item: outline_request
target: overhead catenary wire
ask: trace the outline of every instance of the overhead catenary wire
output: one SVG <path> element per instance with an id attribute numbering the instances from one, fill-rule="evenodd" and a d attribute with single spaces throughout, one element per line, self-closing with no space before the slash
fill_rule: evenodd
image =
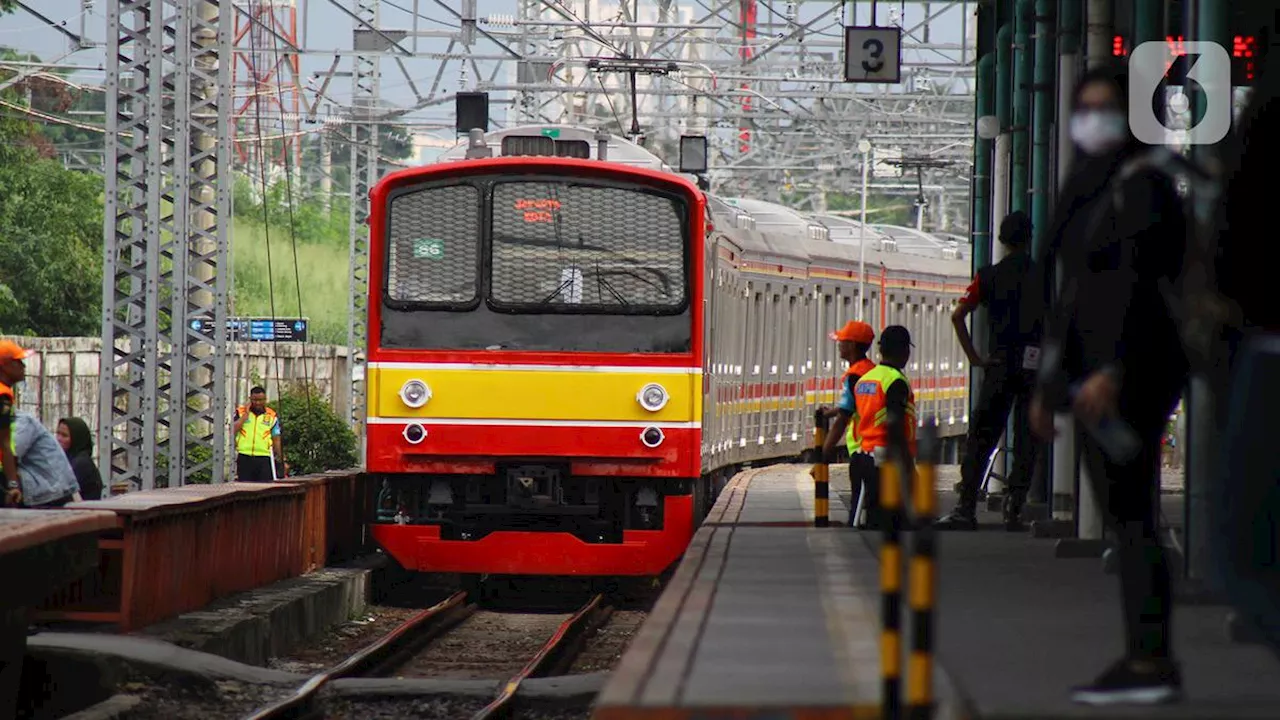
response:
<path id="1" fill-rule="evenodd" d="M 273 324 L 276 316 L 274 288 L 274 272 L 272 260 L 271 243 L 270 212 L 268 194 L 268 182 L 265 158 L 265 142 L 262 131 L 262 115 L 260 98 L 255 98 L 254 103 L 255 130 L 257 137 L 257 162 L 261 184 L 261 200 L 263 219 L 263 231 L 267 265 L 269 313 Z M 273 331 L 271 346 L 271 361 L 269 366 L 274 366 L 277 382 L 277 392 L 282 388 L 283 375 L 278 352 L 278 342 Z M 257 57 L 256 33 L 249 32 L 250 53 Z M 278 423 L 284 421 L 277 408 Z M 255 73 L 254 78 L 255 84 L 259 81 Z M 246 383 L 250 381 L 246 372 Z M 270 384 L 268 380 L 264 378 L 264 383 Z"/>
<path id="2" fill-rule="evenodd" d="M 302 292 L 297 247 L 297 229 L 294 202 L 294 190 L 292 180 L 294 168 L 292 162 L 293 154 L 286 141 L 284 151 L 284 172 L 286 187 L 286 202 L 298 313 L 299 318 L 306 317 L 303 311 Z M 312 373 L 313 364 L 308 364 L 306 345 L 302 346 L 302 361 L 305 384 L 306 411 L 308 415 L 313 415 L 312 394 L 316 390 Z M 273 36 L 273 65 L 278 67 L 280 59 L 279 36 Z M 284 93 L 280 82 L 275 82 L 277 105 L 284 111 Z M 259 156 L 262 157 L 265 149 L 259 146 Z M 299 138 L 297 147 L 300 153 L 302 144 Z M 260 104 L 255 103 L 255 107 L 260 109 Z M 274 322 L 274 303 L 272 310 Z"/>

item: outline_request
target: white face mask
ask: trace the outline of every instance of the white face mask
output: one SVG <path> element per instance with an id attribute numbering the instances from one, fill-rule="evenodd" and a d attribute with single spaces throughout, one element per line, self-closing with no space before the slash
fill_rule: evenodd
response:
<path id="1" fill-rule="evenodd" d="M 1070 121 L 1070 134 L 1073 142 L 1088 154 L 1096 156 L 1117 148 L 1123 144 L 1127 134 L 1125 117 L 1121 112 L 1113 110 L 1084 110 L 1073 114 Z"/>

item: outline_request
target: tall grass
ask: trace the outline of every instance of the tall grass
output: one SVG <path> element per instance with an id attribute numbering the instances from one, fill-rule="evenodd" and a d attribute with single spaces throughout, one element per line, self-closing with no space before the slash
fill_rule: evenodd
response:
<path id="1" fill-rule="evenodd" d="M 260 223 L 238 216 L 233 227 L 232 246 L 234 270 L 233 315 L 271 317 L 273 297 L 275 313 L 278 317 L 302 316 L 310 319 L 309 342 L 324 344 L 345 344 L 347 340 L 348 310 L 350 286 L 348 248 L 343 237 L 314 242 L 297 241 L 296 261 L 288 228 L 272 224 L 269 231 L 271 272 L 268 273 L 268 233 Z M 299 295 L 297 278 L 302 283 Z"/>

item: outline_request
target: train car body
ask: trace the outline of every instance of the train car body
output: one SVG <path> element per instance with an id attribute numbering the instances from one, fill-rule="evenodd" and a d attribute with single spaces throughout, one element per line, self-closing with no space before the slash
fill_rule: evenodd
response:
<path id="1" fill-rule="evenodd" d="M 813 408 L 832 401 L 841 366 L 827 332 L 858 313 L 857 247 L 830 242 L 821 225 L 754 227 L 746 203 L 711 198 L 636 145 L 611 137 L 603 161 L 593 132 L 574 128 L 519 128 L 488 136 L 487 145 L 502 156 L 468 159 L 462 147 L 435 164 L 387 175 L 371 193 L 366 470 L 384 479 L 372 537 L 404 567 L 431 573 L 634 576 L 657 575 L 678 559 L 725 478 L 744 464 L 794 456 L 807 445 Z M 961 356 L 949 331 L 948 312 L 967 281 L 967 262 L 888 253 L 883 246 L 866 254 L 864 314 L 876 327 L 895 322 L 912 328 L 918 350 L 910 371 L 922 412 L 962 424 L 966 399 Z"/>

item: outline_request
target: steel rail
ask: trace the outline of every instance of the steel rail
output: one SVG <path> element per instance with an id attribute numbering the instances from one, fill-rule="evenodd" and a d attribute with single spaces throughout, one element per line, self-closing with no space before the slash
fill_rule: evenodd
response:
<path id="1" fill-rule="evenodd" d="M 564 621 L 540 649 L 522 669 L 505 682 L 497 697 L 473 716 L 470 720 L 495 720 L 512 717 L 515 697 L 522 682 L 531 677 L 541 677 L 568 671 L 587 636 L 611 615 L 613 608 L 603 604 L 604 595 L 598 594 L 572 616 Z"/>
<path id="2" fill-rule="evenodd" d="M 301 720 L 305 718 L 320 717 L 313 704 L 320 689 L 332 680 L 364 674 L 389 665 L 394 658 L 422 641 L 430 639 L 437 632 L 461 620 L 474 611 L 475 606 L 465 604 L 466 592 L 457 592 L 445 600 L 416 614 L 386 635 L 360 650 L 332 668 L 314 676 L 288 697 L 254 713 L 246 720 Z"/>

